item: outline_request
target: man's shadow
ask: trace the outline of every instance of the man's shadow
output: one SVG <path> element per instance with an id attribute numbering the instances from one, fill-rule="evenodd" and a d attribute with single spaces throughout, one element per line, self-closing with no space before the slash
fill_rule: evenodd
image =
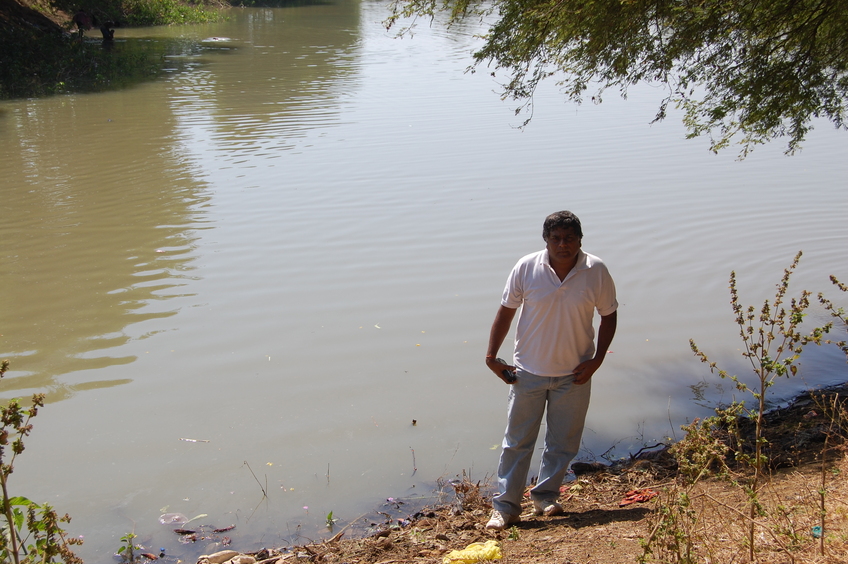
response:
<path id="1" fill-rule="evenodd" d="M 644 519 L 652 510 L 647 507 L 631 507 L 615 509 L 592 509 L 584 511 L 566 511 L 562 514 L 541 520 L 535 520 L 523 521 L 516 526 L 520 529 L 541 529 L 553 526 L 565 526 L 575 529 L 605 525 L 616 522 L 639 521 Z"/>

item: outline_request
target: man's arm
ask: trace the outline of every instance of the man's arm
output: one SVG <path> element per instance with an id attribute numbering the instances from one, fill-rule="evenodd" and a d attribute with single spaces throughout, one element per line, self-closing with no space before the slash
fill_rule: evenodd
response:
<path id="1" fill-rule="evenodd" d="M 575 381 L 576 384 L 582 384 L 586 383 L 602 364 L 615 334 L 617 325 L 617 311 L 606 316 L 602 316 L 598 332 L 598 341 L 594 358 L 581 363 L 574 369 Z"/>
<path id="2" fill-rule="evenodd" d="M 510 384 L 502 374 L 503 370 L 515 370 L 514 366 L 499 362 L 496 359 L 499 350 L 508 333 L 513 319 L 517 310 L 501 305 L 498 310 L 491 328 L 489 343 L 486 355 L 486 366 L 502 380 L 508 384 Z"/>

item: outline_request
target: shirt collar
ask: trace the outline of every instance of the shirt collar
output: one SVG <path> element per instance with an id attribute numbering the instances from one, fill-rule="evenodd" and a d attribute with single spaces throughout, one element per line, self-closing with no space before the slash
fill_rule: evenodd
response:
<path id="1" fill-rule="evenodd" d="M 585 269 L 589 267 L 588 258 L 587 254 L 581 248 L 578 252 L 577 258 L 577 262 L 572 270 L 581 270 Z M 544 249 L 540 257 L 540 261 L 547 266 L 552 268 L 550 264 L 548 249 Z"/>

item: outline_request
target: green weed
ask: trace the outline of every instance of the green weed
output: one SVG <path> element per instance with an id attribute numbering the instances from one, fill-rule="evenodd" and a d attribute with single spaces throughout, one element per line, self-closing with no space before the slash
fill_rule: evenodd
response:
<path id="1" fill-rule="evenodd" d="M 795 299 L 787 296 L 790 279 L 802 256 L 799 251 L 779 282 L 773 299 L 765 301 L 760 308 L 740 303 L 735 272 L 730 275 L 731 306 L 742 344 L 742 355 L 749 363 L 756 378 L 751 385 L 721 369 L 690 339 L 690 345 L 695 355 L 723 379 L 729 379 L 743 398 L 716 410 L 716 415 L 684 425 L 685 437 L 670 448 L 678 464 L 678 478 L 666 487 L 653 515 L 651 533 L 641 541 L 643 553 L 638 561 L 685 564 L 716 559 L 714 552 L 726 549 L 722 545 L 735 534 L 743 534 L 736 547 L 746 553 L 747 560 L 755 561 L 756 553 L 768 544 L 794 562 L 793 552 L 809 542 L 811 528 L 824 532 L 826 509 L 826 478 L 830 475 L 825 464 L 827 451 L 836 443 L 844 442 L 845 411 L 835 398 L 830 404 L 821 399 L 817 403 L 828 424 L 823 429 L 826 439 L 821 451 L 821 484 L 818 492 L 808 492 L 806 505 L 765 504 L 771 468 L 769 444 L 765 436 L 767 393 L 779 378 L 789 378 L 797 374 L 797 366 L 804 347 L 809 344 L 833 343 L 846 350 L 845 341 L 830 341 L 823 338 L 832 330 L 832 322 L 803 332 L 801 328 L 810 304 L 810 292 L 804 291 Z M 731 484 L 744 502 L 739 510 L 734 501 L 715 499 L 694 487 L 705 477 L 717 477 Z M 845 313 L 819 293 L 819 300 L 834 318 L 846 321 Z M 825 552 L 824 535 L 820 534 L 820 554 Z M 832 281 L 844 292 L 848 289 L 832 277 Z M 740 430 L 743 422 L 753 432 L 745 433 Z M 697 496 L 698 504 L 694 510 L 693 496 Z"/>
<path id="2" fill-rule="evenodd" d="M 70 546 L 82 544 L 82 540 L 68 537 L 59 524 L 71 522 L 67 514 L 60 518 L 50 505 L 36 503 L 22 496 L 12 496 L 9 492 L 9 478 L 13 471 L 15 459 L 25 450 L 23 439 L 30 434 L 32 427 L 31 420 L 38 414 L 38 408 L 44 406 L 44 394 L 37 394 L 32 397 L 32 406 L 24 409 L 17 400 L 11 400 L 6 406 L 0 407 L 0 472 L 0 488 L 2 492 L 0 524 L 0 562 L 15 564 L 49 564 L 62 561 L 68 564 L 82 564 L 82 560 L 73 553 Z M 9 362 L 5 359 L 0 365 L 0 379 L 8 369 Z"/>
<path id="3" fill-rule="evenodd" d="M 793 298 L 786 304 L 787 294 L 790 278 L 799 263 L 802 253 L 798 252 L 790 266 L 785 270 L 772 301 L 766 300 L 759 310 L 752 305 L 745 307 L 740 303 L 735 272 L 731 272 L 730 281 L 731 304 L 744 348 L 742 354 L 748 360 L 757 379 L 756 387 L 752 388 L 735 375 L 731 375 L 720 368 L 690 339 L 690 345 L 696 356 L 722 378 L 730 379 L 738 392 L 750 395 L 754 401 L 754 408 L 749 408 L 743 401 L 733 405 L 737 412 L 755 422 L 752 452 L 741 448 L 735 451 L 737 460 L 750 466 L 754 471 L 745 488 L 749 497 L 749 519 L 747 540 L 750 560 L 754 560 L 755 544 L 755 519 L 760 513 L 758 495 L 764 481 L 768 458 L 765 448 L 767 442 L 764 436 L 764 420 L 767 391 L 779 377 L 789 377 L 797 374 L 797 363 L 804 346 L 809 343 L 821 343 L 823 335 L 829 331 L 830 325 L 814 328 L 807 336 L 801 333 L 800 328 L 809 306 L 810 291 L 803 291 L 798 299 Z"/>
<path id="4" fill-rule="evenodd" d="M 135 560 L 135 551 L 137 547 L 133 540 L 138 536 L 133 533 L 128 533 L 120 538 L 121 544 L 116 553 L 120 555 L 122 562 L 124 562 L 132 564 Z"/>

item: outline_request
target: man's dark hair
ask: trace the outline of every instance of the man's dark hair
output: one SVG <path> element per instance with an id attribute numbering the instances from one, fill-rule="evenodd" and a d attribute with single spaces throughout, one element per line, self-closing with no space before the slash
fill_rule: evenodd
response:
<path id="1" fill-rule="evenodd" d="M 549 215 L 545 220 L 543 226 L 543 238 L 547 240 L 552 230 L 560 228 L 569 228 L 573 230 L 574 234 L 581 238 L 583 237 L 582 227 L 579 218 L 570 211 L 564 210 Z"/>

